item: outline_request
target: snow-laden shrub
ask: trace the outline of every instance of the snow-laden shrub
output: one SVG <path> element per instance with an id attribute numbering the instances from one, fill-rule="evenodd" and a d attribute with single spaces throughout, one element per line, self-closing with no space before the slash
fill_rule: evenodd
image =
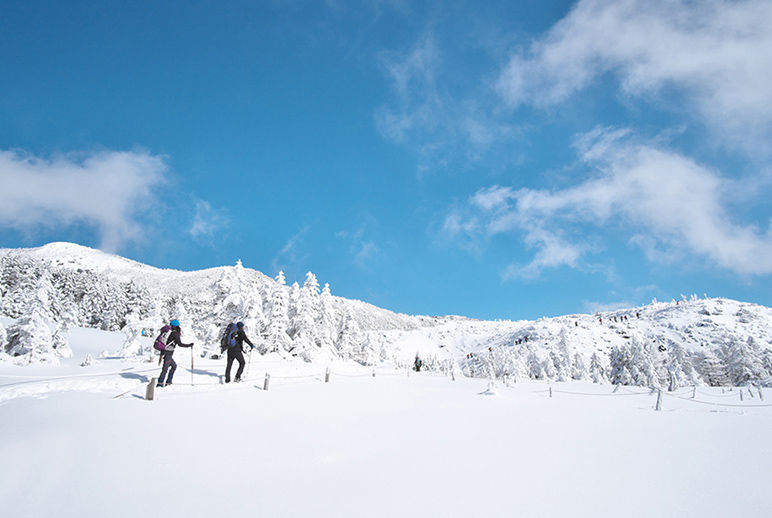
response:
<path id="1" fill-rule="evenodd" d="M 0 352 L 4 352 L 7 340 L 7 333 L 5 327 L 0 322 Z"/>
<path id="2" fill-rule="evenodd" d="M 10 327 L 8 331 L 8 341 L 6 345 L 6 352 L 14 358 L 14 362 L 21 365 L 42 362 L 55 364 L 59 363 L 53 344 L 53 337 L 48 324 L 43 316 L 37 310 L 33 310 L 31 313 L 18 319 L 16 325 Z"/>

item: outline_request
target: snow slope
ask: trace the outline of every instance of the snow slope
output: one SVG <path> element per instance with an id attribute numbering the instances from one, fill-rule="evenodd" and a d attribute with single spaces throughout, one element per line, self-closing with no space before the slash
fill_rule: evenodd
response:
<path id="1" fill-rule="evenodd" d="M 772 417 L 772 394 L 754 389 L 695 387 L 665 393 L 661 411 L 655 411 L 657 394 L 647 389 L 578 382 L 554 382 L 510 379 L 507 383 L 345 363 L 332 364 L 329 384 L 324 382 L 327 365 L 252 356 L 247 383 L 218 385 L 224 361 L 196 358 L 192 379 L 186 349 L 174 353 L 179 366 L 174 386 L 157 389 L 155 401 L 142 400 L 147 380 L 160 370 L 154 363 L 133 362 L 107 354 L 88 367 L 80 366 L 86 356 L 121 348 L 123 334 L 75 328 L 69 341 L 75 355 L 56 366 L 37 364 L 22 367 L 7 363 L 0 365 L 0 499 L 4 516 L 210 517 L 215 516 L 339 517 L 343 516 L 412 517 L 526 516 L 531 517 L 770 516 L 772 505 L 768 467 L 772 461 L 768 440 Z M 271 374 L 268 390 L 263 390 L 266 372 Z"/>
<path id="2" fill-rule="evenodd" d="M 418 354 L 431 372 L 454 372 L 475 377 L 549 379 L 558 381 L 583 380 L 618 384 L 675 388 L 697 384 L 718 386 L 761 385 L 772 386 L 772 308 L 719 298 L 690 298 L 592 315 L 573 315 L 529 321 L 479 321 L 461 317 L 402 316 L 363 302 L 334 297 L 328 289 L 321 290 L 315 276 L 309 272 L 304 285 L 285 286 L 282 275 L 275 280 L 241 265 L 190 272 L 162 270 L 69 243 L 54 243 L 35 249 L 0 249 L 0 316 L 24 318 L 37 311 L 39 318 L 25 323 L 27 336 L 40 329 L 46 320 L 52 329 L 66 319 L 77 325 L 153 336 L 163 323 L 175 317 L 182 322 L 187 341 L 195 341 L 197 353 L 216 354 L 224 322 L 242 320 L 262 353 L 289 360 L 302 359 L 311 362 L 345 362 L 407 368 Z M 26 354 L 20 361 L 29 363 L 26 353 L 35 347 L 5 344 L 7 352 Z M 133 347 L 130 355 L 148 354 Z M 18 342 L 18 331 L 7 335 Z M 49 351 L 36 357 L 52 358 Z M 38 342 L 51 341 L 45 335 Z"/>

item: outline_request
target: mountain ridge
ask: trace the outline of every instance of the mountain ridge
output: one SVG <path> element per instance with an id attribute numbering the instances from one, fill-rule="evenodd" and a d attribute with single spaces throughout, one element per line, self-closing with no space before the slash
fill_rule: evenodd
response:
<path id="1" fill-rule="evenodd" d="M 772 309 L 755 304 L 718 298 L 692 298 L 611 311 L 516 321 L 506 320 L 486 321 L 457 316 L 428 316 L 399 314 L 361 301 L 334 296 L 310 271 L 302 287 L 297 283 L 287 287 L 281 274 L 274 279 L 240 264 L 187 272 L 158 268 L 71 243 L 51 243 L 42 247 L 27 249 L 0 249 L 0 315 L 18 319 L 36 311 L 51 323 L 70 318 L 71 324 L 117 331 L 151 334 L 172 317 L 182 320 L 204 354 L 216 355 L 222 326 L 228 321 L 243 320 L 258 343 L 261 354 L 312 361 L 356 361 L 366 365 L 391 364 L 406 367 L 419 355 L 428 369 L 483 377 L 553 379 L 591 379 L 598 382 L 647 385 L 701 383 L 714 384 L 767 383 L 772 376 Z M 147 351 L 136 345 L 125 350 L 146 355 Z"/>

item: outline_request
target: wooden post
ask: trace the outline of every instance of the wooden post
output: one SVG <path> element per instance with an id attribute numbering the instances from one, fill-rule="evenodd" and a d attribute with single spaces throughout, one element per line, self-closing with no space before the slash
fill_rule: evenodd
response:
<path id="1" fill-rule="evenodd" d="M 740 401 L 744 401 L 743 391 L 741 387 L 740 392 Z"/>
<path id="2" fill-rule="evenodd" d="M 325 383 L 329 383 L 330 377 L 330 367 L 327 367 L 325 375 Z"/>
<path id="3" fill-rule="evenodd" d="M 270 378 L 270 374 L 268 373 L 266 373 L 263 389 L 265 391 L 267 391 L 269 387 Z"/>
<path id="4" fill-rule="evenodd" d="M 152 401 L 154 398 L 154 391 L 156 384 L 156 379 L 155 377 L 151 377 L 150 381 L 148 384 L 146 388 L 146 392 L 145 399 L 148 400 Z"/>
<path id="5" fill-rule="evenodd" d="M 662 405 L 663 393 L 663 389 L 660 387 L 658 391 L 657 403 L 656 404 L 655 410 L 657 411 L 661 411 Z"/>
<path id="6" fill-rule="evenodd" d="M 693 399 L 697 398 L 696 397 L 696 384 L 693 388 L 692 400 Z"/>
<path id="7" fill-rule="evenodd" d="M 551 385 L 549 387 L 549 397 L 552 398 L 553 396 L 553 389 Z"/>

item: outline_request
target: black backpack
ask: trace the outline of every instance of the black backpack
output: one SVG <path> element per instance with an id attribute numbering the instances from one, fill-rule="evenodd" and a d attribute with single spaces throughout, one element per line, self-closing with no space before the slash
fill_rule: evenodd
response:
<path id="1" fill-rule="evenodd" d="M 236 334 L 238 331 L 237 325 L 233 323 L 229 323 L 221 339 L 221 353 L 228 349 L 236 346 Z"/>

